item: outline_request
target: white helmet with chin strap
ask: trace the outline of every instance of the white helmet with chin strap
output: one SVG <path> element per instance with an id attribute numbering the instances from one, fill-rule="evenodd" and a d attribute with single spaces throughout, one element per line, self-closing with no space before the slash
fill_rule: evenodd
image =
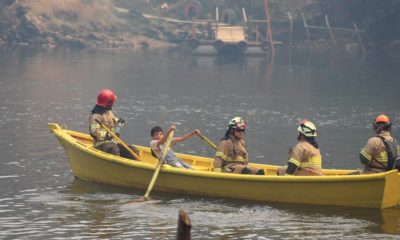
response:
<path id="1" fill-rule="evenodd" d="M 302 121 L 297 129 L 297 131 L 307 137 L 315 137 L 317 136 L 316 127 L 311 121 L 305 119 L 305 120 Z"/>
<path id="2" fill-rule="evenodd" d="M 244 129 L 246 128 L 246 124 L 244 120 L 240 117 L 235 117 L 229 121 L 228 128 L 237 129 Z"/>

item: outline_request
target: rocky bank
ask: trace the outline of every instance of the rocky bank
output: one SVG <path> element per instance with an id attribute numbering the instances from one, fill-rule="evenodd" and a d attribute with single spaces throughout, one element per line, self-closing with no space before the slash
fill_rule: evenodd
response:
<path id="1" fill-rule="evenodd" d="M 167 26 L 170 24 L 159 20 L 149 20 L 137 9 L 128 9 L 115 6 L 111 0 L 59 0 L 55 1 L 41 0 L 9 0 L 0 2 L 1 11 L 0 20 L 0 45 L 17 45 L 48 48 L 62 47 L 75 48 L 127 48 L 132 49 L 155 48 L 165 48 L 174 46 L 179 43 L 186 31 L 189 31 L 189 26 Z M 151 4 L 144 1 L 137 0 L 139 7 L 147 3 L 151 10 Z"/>
<path id="2" fill-rule="evenodd" d="M 214 19 L 215 6 L 220 6 L 221 20 L 225 9 L 226 17 L 230 20 L 240 17 L 242 7 L 246 9 L 249 18 L 264 19 L 265 13 L 263 5 L 264 1 L 233 0 L 221 0 L 212 4 L 204 0 L 166 0 L 169 4 L 168 11 L 163 12 L 160 6 L 161 0 L 8 0 L 0 0 L 0 46 L 23 46 L 49 48 L 63 47 L 72 48 L 101 48 L 132 49 L 136 50 L 149 48 L 153 49 L 174 47 L 183 43 L 195 32 L 196 37 L 208 36 L 207 28 L 198 24 L 194 30 L 190 23 L 182 21 L 165 21 L 167 17 L 178 19 L 187 19 L 188 15 L 202 11 L 201 19 Z M 392 13 L 392 9 L 400 10 L 400 1 L 389 0 L 382 3 L 370 0 L 365 3 L 361 0 L 345 1 L 297 0 L 270 1 L 271 16 L 274 40 L 289 43 L 289 25 L 287 13 L 292 12 L 295 16 L 293 37 L 294 45 L 303 46 L 307 39 L 300 13 L 305 13 L 310 25 L 323 25 L 325 21 L 325 14 L 329 14 L 331 25 L 341 27 L 353 27 L 353 21 L 358 23 L 363 33 L 363 39 L 367 48 L 384 49 L 391 53 L 400 51 L 400 41 L 398 35 L 398 14 Z M 312 31 L 312 43 L 317 47 L 329 48 L 332 42 L 327 31 Z M 349 39 L 351 44 L 355 41 L 354 33 L 349 37 L 344 35 L 341 40 L 346 43 Z M 341 37 L 339 33 L 335 33 L 337 38 Z M 265 35 L 265 28 L 260 35 Z M 192 7 L 192 13 L 187 7 Z M 232 15 L 233 9 L 236 15 Z"/>

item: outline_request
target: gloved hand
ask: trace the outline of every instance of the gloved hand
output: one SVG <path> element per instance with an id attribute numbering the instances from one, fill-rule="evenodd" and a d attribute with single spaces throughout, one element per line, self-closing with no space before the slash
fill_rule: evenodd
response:
<path id="1" fill-rule="evenodd" d="M 115 129 L 115 133 L 119 138 L 121 131 L 121 127 L 118 125 L 116 125 Z"/>
<path id="2" fill-rule="evenodd" d="M 120 136 L 121 130 L 121 129 L 123 126 L 125 122 L 126 121 L 122 118 L 117 118 L 115 129 L 116 135 L 119 136 Z"/>
<path id="3" fill-rule="evenodd" d="M 116 123 L 116 125 L 120 125 L 122 127 L 124 125 L 125 121 L 123 118 L 117 118 Z"/>
<path id="4" fill-rule="evenodd" d="M 114 137 L 109 133 L 107 132 L 106 136 L 106 140 L 110 140 Z"/>

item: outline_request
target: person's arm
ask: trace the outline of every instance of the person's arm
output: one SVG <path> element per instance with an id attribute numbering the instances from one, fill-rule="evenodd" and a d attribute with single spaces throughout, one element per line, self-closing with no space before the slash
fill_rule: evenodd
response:
<path id="1" fill-rule="evenodd" d="M 292 175 L 296 172 L 297 168 L 301 165 L 301 160 L 303 159 L 304 151 L 299 145 L 300 144 L 297 144 L 292 151 L 289 159 L 288 162 L 285 174 Z"/>
<path id="2" fill-rule="evenodd" d="M 213 171 L 216 172 L 222 172 L 222 168 L 225 160 L 226 161 L 227 160 L 228 150 L 226 141 L 221 141 L 218 146 L 214 160 L 213 167 Z"/>
<path id="3" fill-rule="evenodd" d="M 291 162 L 288 162 L 285 174 L 292 175 L 294 174 L 298 167 L 297 165 Z"/>
<path id="4" fill-rule="evenodd" d="M 157 147 L 158 147 L 166 142 L 169 135 L 172 130 L 173 132 L 176 128 L 176 126 L 175 125 L 171 125 L 171 126 L 166 134 L 163 135 L 163 139 L 162 137 L 157 143 Z"/>
<path id="5" fill-rule="evenodd" d="M 222 172 L 223 160 L 219 157 L 215 157 L 213 165 L 213 171 L 216 172 Z"/>
<path id="6" fill-rule="evenodd" d="M 96 114 L 92 114 L 89 119 L 89 127 L 90 135 L 95 139 L 99 141 L 103 141 L 111 138 L 106 130 L 99 125 L 96 121 L 97 120 L 100 122 L 102 122 L 102 118 L 98 115 Z"/>
<path id="7" fill-rule="evenodd" d="M 373 158 L 373 152 L 376 152 L 377 144 L 377 140 L 373 138 L 370 138 L 367 143 L 365 147 L 360 151 L 359 156 L 360 163 L 366 166 L 370 165 Z"/>
<path id="8" fill-rule="evenodd" d="M 174 143 L 181 142 L 182 142 L 194 136 L 195 134 L 198 135 L 200 134 L 200 132 L 197 128 L 196 130 L 194 130 L 191 132 L 179 137 L 174 138 L 173 141 Z"/>

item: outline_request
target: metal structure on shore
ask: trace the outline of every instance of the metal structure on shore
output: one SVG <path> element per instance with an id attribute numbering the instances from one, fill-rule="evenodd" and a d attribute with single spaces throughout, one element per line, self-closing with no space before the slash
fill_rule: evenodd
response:
<path id="1" fill-rule="evenodd" d="M 192 20 L 192 31 L 191 36 L 187 43 L 194 54 L 218 54 L 233 53 L 246 54 L 266 55 L 268 54 L 273 56 L 275 54 L 274 43 L 272 37 L 268 0 L 264 0 L 265 20 L 248 20 L 245 9 L 241 9 L 242 20 L 240 24 L 232 24 L 229 12 L 223 11 L 222 17 L 220 17 L 220 12 L 218 7 L 216 7 L 214 20 L 204 20 L 200 21 Z M 196 31 L 196 24 L 206 24 L 207 31 L 208 35 L 207 38 L 197 36 Z M 259 24 L 267 24 L 265 38 L 259 33 Z"/>

